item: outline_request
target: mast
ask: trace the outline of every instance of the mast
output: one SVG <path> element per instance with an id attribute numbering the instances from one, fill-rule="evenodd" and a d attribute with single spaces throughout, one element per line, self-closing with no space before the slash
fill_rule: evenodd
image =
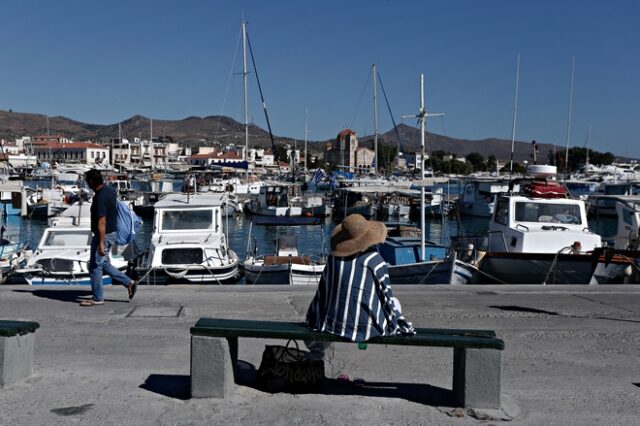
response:
<path id="1" fill-rule="evenodd" d="M 249 170 L 248 162 L 249 138 L 249 130 L 248 107 L 248 82 L 247 75 L 248 77 L 247 64 L 247 35 L 246 24 L 243 19 L 242 24 L 243 54 L 243 89 L 244 99 L 243 103 L 244 111 L 245 137 L 245 151 L 244 158 L 247 163 L 246 177 L 248 178 Z"/>
<path id="2" fill-rule="evenodd" d="M 513 114 L 512 127 L 511 153 L 510 164 L 510 179 L 512 178 L 513 170 L 514 157 L 515 139 L 516 126 L 517 116 L 518 94 L 519 88 L 519 80 L 520 58 L 520 54 L 518 54 L 517 57 L 516 82 L 515 89 L 514 110 Z"/>
<path id="3" fill-rule="evenodd" d="M 589 160 L 589 154 L 590 144 L 591 140 L 592 126 L 589 126 L 587 142 L 586 159 L 586 165 L 585 172 L 588 172 Z"/>
<path id="4" fill-rule="evenodd" d="M 304 158 L 305 182 L 308 169 L 307 168 L 307 158 L 308 150 L 307 152 L 308 134 L 308 107 L 305 107 L 305 120 L 304 141 Z"/>
<path id="5" fill-rule="evenodd" d="M 421 188 L 420 192 L 421 196 L 421 214 L 420 212 L 421 218 L 420 222 L 421 226 L 421 260 L 426 261 L 426 247 L 425 224 L 425 186 L 424 175 L 425 159 L 426 121 L 427 117 L 444 116 L 444 113 L 428 113 L 425 106 L 424 83 L 424 74 L 420 74 L 420 106 L 418 114 L 413 116 L 403 116 L 403 118 L 418 118 L 420 126 L 421 142 L 421 156 L 420 160 L 421 184 Z"/>
<path id="6" fill-rule="evenodd" d="M 372 64 L 372 69 L 373 103 L 374 134 L 374 163 L 373 172 L 377 175 L 378 163 L 378 122 L 377 99 L 377 77 L 376 64 Z"/>
<path id="7" fill-rule="evenodd" d="M 151 117 L 150 119 L 150 138 L 149 145 L 151 165 L 153 166 L 154 164 L 154 157 L 153 138 L 153 121 Z"/>
<path id="8" fill-rule="evenodd" d="M 570 87 L 569 103 L 568 112 L 568 119 L 566 137 L 565 165 L 565 180 L 569 170 L 569 165 L 568 161 L 569 155 L 569 150 L 571 130 L 572 114 L 572 106 L 573 90 L 574 82 L 575 60 L 575 55 L 572 58 L 572 67 Z"/>

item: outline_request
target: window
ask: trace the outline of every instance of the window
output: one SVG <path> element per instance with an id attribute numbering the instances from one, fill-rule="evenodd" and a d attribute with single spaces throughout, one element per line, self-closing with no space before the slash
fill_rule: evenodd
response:
<path id="1" fill-rule="evenodd" d="M 51 231 L 47 236 L 45 242 L 45 246 L 57 246 L 80 247 L 89 246 L 91 242 L 91 231 Z"/>
<path id="2" fill-rule="evenodd" d="M 207 209 L 208 210 L 170 211 L 172 210 L 163 211 L 161 219 L 161 229 L 165 231 L 180 230 L 196 230 L 200 229 L 204 230 L 209 229 L 213 229 L 213 210 Z"/>
<path id="3" fill-rule="evenodd" d="M 528 202 L 518 202 L 516 205 L 516 221 L 528 222 L 572 224 L 581 224 L 581 214 L 579 205 L 571 204 L 556 204 Z"/>
<path id="4" fill-rule="evenodd" d="M 495 221 L 500 224 L 508 225 L 509 219 L 509 209 L 508 200 L 504 199 L 497 200 L 496 206 Z"/>

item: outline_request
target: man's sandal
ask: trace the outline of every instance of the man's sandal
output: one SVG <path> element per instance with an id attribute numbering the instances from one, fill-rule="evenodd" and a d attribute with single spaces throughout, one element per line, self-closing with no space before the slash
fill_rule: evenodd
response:
<path id="1" fill-rule="evenodd" d="M 105 304 L 104 303 L 104 301 L 97 301 L 90 299 L 92 300 L 84 300 L 79 303 L 80 306 L 87 307 L 101 305 Z"/>

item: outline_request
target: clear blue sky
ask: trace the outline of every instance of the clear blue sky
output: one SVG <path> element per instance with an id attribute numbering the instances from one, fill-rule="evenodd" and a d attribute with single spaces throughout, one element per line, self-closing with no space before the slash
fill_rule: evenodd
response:
<path id="1" fill-rule="evenodd" d="M 592 148 L 640 158 L 640 1 L 617 1 L 385 1 L 225 1 L 167 0 L 163 1 L 3 0 L 0 8 L 0 109 L 58 115 L 100 124 L 115 123 L 135 114 L 167 119 L 223 114 L 242 121 L 242 91 L 239 43 L 241 15 L 245 15 L 275 135 L 304 138 L 305 105 L 309 107 L 309 139 L 320 140 L 334 137 L 342 127 L 351 127 L 360 134 L 372 132 L 370 65 L 376 62 L 396 117 L 417 112 L 419 73 L 426 74 L 427 104 L 430 111 L 446 113 L 446 119 L 432 119 L 429 130 L 471 140 L 489 137 L 510 138 L 517 54 L 521 53 L 520 98 L 516 139 L 565 144 L 572 55 L 576 57 L 572 138 L 572 146 L 584 146 L 589 125 L 593 126 Z M 266 128 L 254 79 L 250 81 L 250 113 L 256 124 Z M 380 92 L 380 131 L 388 131 L 392 125 Z"/>

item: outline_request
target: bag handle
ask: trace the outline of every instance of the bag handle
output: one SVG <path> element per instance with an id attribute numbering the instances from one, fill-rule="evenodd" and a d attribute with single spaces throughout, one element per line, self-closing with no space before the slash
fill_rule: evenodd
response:
<path id="1" fill-rule="evenodd" d="M 300 362 L 305 360 L 304 356 L 299 356 L 300 352 L 299 346 L 297 341 L 294 339 L 289 339 L 284 347 L 286 352 L 287 352 L 291 355 L 292 355 L 289 351 L 289 347 L 292 341 L 295 345 L 296 350 L 296 361 Z M 281 356 L 280 358 L 284 355 L 284 351 L 283 351 Z"/>

